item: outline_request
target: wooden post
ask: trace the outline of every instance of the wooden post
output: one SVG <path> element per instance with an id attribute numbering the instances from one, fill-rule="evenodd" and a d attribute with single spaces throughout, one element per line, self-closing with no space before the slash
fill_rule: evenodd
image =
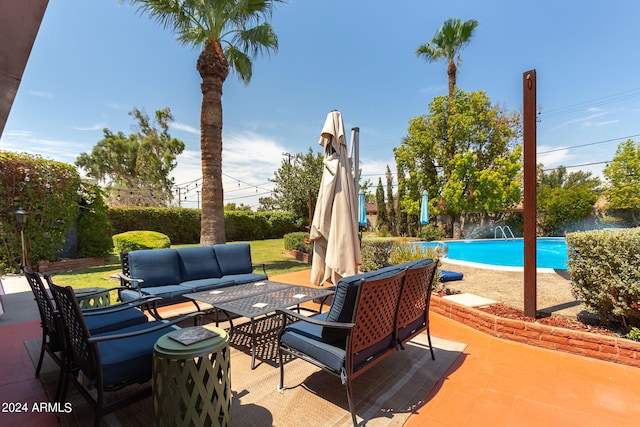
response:
<path id="1" fill-rule="evenodd" d="M 523 120 L 524 180 L 524 315 L 536 318 L 537 310 L 536 243 L 536 192 L 537 182 L 536 149 L 536 70 L 531 70 L 523 73 Z"/>

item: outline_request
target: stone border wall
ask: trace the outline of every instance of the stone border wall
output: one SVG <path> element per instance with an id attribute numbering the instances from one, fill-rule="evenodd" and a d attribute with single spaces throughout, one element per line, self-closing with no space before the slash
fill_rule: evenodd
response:
<path id="1" fill-rule="evenodd" d="M 564 351 L 570 353 L 636 367 L 640 367 L 640 342 L 622 338 L 574 330 L 518 320 L 503 318 L 472 308 L 448 301 L 435 295 L 431 299 L 430 311 L 439 314 L 495 337 L 554 350 Z"/>
<path id="2" fill-rule="evenodd" d="M 95 266 L 100 266 L 105 264 L 105 258 L 81 258 L 79 259 L 68 259 L 54 262 L 44 261 L 39 261 L 37 264 L 37 271 L 41 273 L 50 273 L 85 268 Z"/>

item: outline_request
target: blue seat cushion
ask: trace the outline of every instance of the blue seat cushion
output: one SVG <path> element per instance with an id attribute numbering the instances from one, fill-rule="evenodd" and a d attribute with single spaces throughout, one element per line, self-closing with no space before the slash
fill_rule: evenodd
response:
<path id="1" fill-rule="evenodd" d="M 188 300 L 182 296 L 183 294 L 192 292 L 192 290 L 186 287 L 179 285 L 175 285 L 159 286 L 147 288 L 143 285 L 141 288 L 141 292 L 143 296 L 150 296 L 159 297 L 163 299 L 162 301 L 158 301 L 158 305 L 164 305 Z M 123 290 L 120 295 L 124 302 L 139 298 L 138 291 L 136 290 Z"/>
<path id="2" fill-rule="evenodd" d="M 89 315 L 85 315 L 84 319 L 92 335 L 106 332 L 119 330 L 136 325 L 143 324 L 148 322 L 148 318 L 143 312 L 136 308 L 133 307 L 128 309 L 111 313 Z"/>
<path id="3" fill-rule="evenodd" d="M 167 285 L 178 285 L 182 280 L 181 275 L 179 255 L 175 249 L 155 249 L 153 250 L 144 250 L 132 251 L 128 253 L 130 277 L 136 279 L 143 279 L 142 288 Z"/>
<path id="4" fill-rule="evenodd" d="M 238 244 L 217 244 L 213 246 L 215 253 L 217 259 L 223 276 L 239 274 L 253 273 L 253 267 L 251 258 L 250 245 L 243 243 Z"/>
<path id="5" fill-rule="evenodd" d="M 152 357 L 154 344 L 161 336 L 179 328 L 170 326 L 154 332 L 123 339 L 104 341 L 97 344 L 100 353 L 104 386 L 107 388 L 116 386 L 126 381 L 136 378 L 143 380 L 150 378 L 152 369 Z M 154 321 L 143 325 L 139 325 L 124 329 L 120 333 L 142 330 L 157 326 L 161 321 Z"/>
<path id="6" fill-rule="evenodd" d="M 205 278 L 196 280 L 192 280 L 181 283 L 180 286 L 188 288 L 188 293 L 205 291 L 227 286 L 233 285 L 237 282 L 230 278 L 224 277 L 222 278 Z"/>
<path id="7" fill-rule="evenodd" d="M 285 327 L 285 329 L 280 342 L 287 347 L 298 351 L 307 355 L 321 363 L 334 372 L 340 373 L 346 362 L 346 352 L 344 348 L 346 343 L 342 342 L 342 346 L 325 342 L 322 336 L 322 327 L 317 325 L 302 321 L 297 321 Z M 319 320 L 325 320 L 328 313 L 324 313 L 313 317 Z"/>
<path id="8" fill-rule="evenodd" d="M 212 246 L 192 246 L 176 249 L 180 259 L 181 275 L 183 282 L 200 279 L 211 278 L 219 278 L 223 276 Z"/>
<path id="9" fill-rule="evenodd" d="M 266 274 L 258 273 L 247 273 L 245 274 L 232 274 L 223 276 L 226 279 L 233 280 L 237 284 L 242 284 L 256 282 L 261 281 L 269 279 Z"/>

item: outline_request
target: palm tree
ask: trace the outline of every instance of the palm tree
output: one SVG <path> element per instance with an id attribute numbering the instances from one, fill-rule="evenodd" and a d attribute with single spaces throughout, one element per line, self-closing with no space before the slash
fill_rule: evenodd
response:
<path id="1" fill-rule="evenodd" d="M 457 72 L 457 66 L 454 60 L 458 55 L 458 67 L 460 60 L 459 51 L 469 43 L 478 24 L 478 20 L 468 20 L 463 22 L 458 18 L 450 18 L 444 22 L 442 26 L 436 33 L 431 41 L 426 44 L 419 46 L 416 51 L 416 55 L 430 62 L 435 62 L 441 59 L 446 58 L 448 62 L 447 72 L 448 76 L 448 90 L 449 100 L 453 100 L 455 91 Z"/>
<path id="2" fill-rule="evenodd" d="M 222 87 L 230 70 L 235 72 L 241 81 L 248 85 L 252 76 L 252 61 L 259 53 L 277 52 L 278 42 L 277 37 L 267 20 L 271 15 L 275 3 L 283 0 L 122 0 L 139 6 L 139 12 L 145 13 L 175 33 L 180 43 L 203 48 L 196 65 L 202 79 L 201 90 L 203 95 L 200 121 L 201 133 L 202 183 L 201 244 L 206 245 L 225 242 L 225 236 L 222 175 Z"/>

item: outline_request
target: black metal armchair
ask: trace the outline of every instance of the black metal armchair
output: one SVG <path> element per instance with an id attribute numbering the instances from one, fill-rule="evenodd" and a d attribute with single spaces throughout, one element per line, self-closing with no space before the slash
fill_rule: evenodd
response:
<path id="1" fill-rule="evenodd" d="M 192 313 L 170 322 L 164 321 L 155 321 L 126 328 L 111 333 L 94 335 L 90 331 L 71 287 L 61 287 L 52 282 L 50 277 L 45 275 L 59 310 L 67 355 L 67 380 L 71 379 L 80 392 L 95 409 L 95 425 L 99 426 L 101 417 L 125 406 L 136 402 L 151 395 L 151 386 L 145 387 L 107 404 L 104 399 L 105 392 L 115 391 L 136 383 L 142 384 L 151 379 L 153 346 L 159 337 L 179 327 L 173 325 L 203 313 L 198 312 Z M 84 384 L 91 388 L 95 388 L 97 394 L 94 399 Z M 61 396 L 65 397 L 67 381 L 63 381 Z M 75 375 L 75 370 L 68 369 L 72 364 L 82 375 L 82 381 L 79 375 Z"/>
<path id="2" fill-rule="evenodd" d="M 40 313 L 42 332 L 41 350 L 35 374 L 38 378 L 43 363 L 45 352 L 61 367 L 55 399 L 59 401 L 62 384 L 62 380 L 65 374 L 64 339 L 60 333 L 59 312 L 52 297 L 42 281 L 41 276 L 37 273 L 28 271 L 23 265 L 22 270 L 33 293 Z M 150 303 L 151 298 L 146 298 L 133 302 L 120 304 L 104 308 L 86 309 L 82 311 L 89 329 L 94 334 L 107 332 L 149 322 L 147 316 L 136 307 Z"/>
<path id="3" fill-rule="evenodd" d="M 396 312 L 406 270 L 400 270 L 382 274 L 371 280 L 359 279 L 349 283 L 339 282 L 333 304 L 343 305 L 348 300 L 354 297 L 355 305 L 349 322 L 327 320 L 332 311 L 311 317 L 306 317 L 291 310 L 279 310 L 284 316 L 300 320 L 287 325 L 285 320 L 279 339 L 280 391 L 284 390 L 284 373 L 283 352 L 307 361 L 340 378 L 346 388 L 348 404 L 354 426 L 357 422 L 352 390 L 352 381 L 387 356 L 394 353 L 397 347 L 395 327 Z"/>

